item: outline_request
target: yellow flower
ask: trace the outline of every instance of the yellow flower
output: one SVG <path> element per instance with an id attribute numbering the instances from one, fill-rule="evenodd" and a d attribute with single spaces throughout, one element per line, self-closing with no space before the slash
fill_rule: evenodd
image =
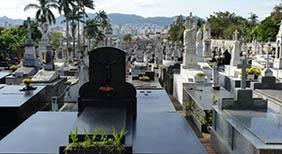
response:
<path id="1" fill-rule="evenodd" d="M 32 83 L 32 79 L 28 78 L 24 79 L 22 82 L 25 84 L 31 84 Z"/>

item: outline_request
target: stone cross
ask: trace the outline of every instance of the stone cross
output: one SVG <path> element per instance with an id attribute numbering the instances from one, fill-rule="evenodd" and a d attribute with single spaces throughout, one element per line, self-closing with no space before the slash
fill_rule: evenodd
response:
<path id="1" fill-rule="evenodd" d="M 236 29 L 234 33 L 234 40 L 238 40 L 238 35 L 239 33 L 237 29 Z"/>
<path id="2" fill-rule="evenodd" d="M 269 53 L 271 49 L 271 46 L 270 41 L 269 39 L 268 46 L 267 54 L 266 63 L 266 68 L 262 71 L 264 72 L 262 72 L 264 76 L 273 76 L 273 73 L 271 69 L 270 68 L 269 60 L 270 56 L 269 58 Z"/>
<path id="3" fill-rule="evenodd" d="M 251 66 L 247 63 L 247 59 L 245 58 L 242 59 L 242 64 L 240 64 L 239 63 L 238 68 L 241 68 L 242 72 L 241 79 L 241 87 L 242 89 L 246 89 L 246 83 L 247 77 L 247 73 L 246 69 Z"/>

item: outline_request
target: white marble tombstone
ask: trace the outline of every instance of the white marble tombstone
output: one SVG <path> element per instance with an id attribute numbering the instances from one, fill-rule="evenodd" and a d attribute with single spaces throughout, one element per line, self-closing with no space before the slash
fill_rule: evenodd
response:
<path id="1" fill-rule="evenodd" d="M 269 58 L 270 60 L 269 53 L 270 49 L 268 49 L 267 54 L 266 64 L 266 68 L 262 71 L 262 76 L 267 76 L 265 77 L 273 76 L 273 73 L 271 69 L 270 68 L 270 63 Z"/>
<path id="2" fill-rule="evenodd" d="M 252 49 L 252 54 L 254 55 L 258 54 L 258 49 L 257 40 L 254 38 L 253 38 L 251 47 Z"/>
<path id="3" fill-rule="evenodd" d="M 276 41 L 276 47 L 277 45 L 276 49 L 274 63 L 273 68 L 278 69 L 282 69 L 282 20 L 280 26 L 279 31 L 276 38 L 277 38 Z"/>
<path id="4" fill-rule="evenodd" d="M 240 46 L 240 41 L 238 39 L 238 33 L 240 33 L 236 30 L 235 29 L 234 36 L 234 44 L 231 55 L 231 60 L 230 65 L 238 67 L 236 66 L 240 64 L 240 51 L 241 53 Z"/>
<path id="5" fill-rule="evenodd" d="M 202 31 L 199 29 L 196 35 L 196 42 L 197 40 L 196 45 L 196 50 L 197 58 L 198 62 L 204 62 L 204 55 L 203 50 L 204 52 L 203 48 L 202 35 Z"/>
<path id="6" fill-rule="evenodd" d="M 184 55 L 183 62 L 184 68 L 191 68 L 197 66 L 197 62 L 196 47 L 196 30 L 197 32 L 196 25 L 197 21 L 194 21 L 192 17 L 192 13 L 190 13 L 190 16 L 186 18 L 185 25 L 186 30 L 184 32 Z"/>
<path id="7" fill-rule="evenodd" d="M 207 57 L 211 55 L 211 26 L 209 22 L 206 22 L 204 26 L 203 42 L 204 44 L 204 57 Z"/>
<path id="8" fill-rule="evenodd" d="M 40 28 L 41 26 L 41 29 L 42 37 L 39 43 L 39 48 L 38 46 L 39 53 L 39 57 L 41 61 L 46 62 L 46 54 L 48 49 L 49 51 L 50 47 L 47 46 L 50 46 L 50 37 L 51 37 L 48 25 L 47 23 L 43 23 L 45 24 L 41 24 Z"/>

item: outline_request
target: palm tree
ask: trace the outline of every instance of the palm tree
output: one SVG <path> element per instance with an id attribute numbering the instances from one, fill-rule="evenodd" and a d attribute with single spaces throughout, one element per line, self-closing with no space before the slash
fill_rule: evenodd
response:
<path id="1" fill-rule="evenodd" d="M 55 0 L 36 0 L 40 3 L 38 4 L 27 4 L 29 5 L 25 6 L 24 11 L 26 11 L 30 9 L 37 9 L 36 16 L 36 20 L 42 24 L 44 23 L 53 24 L 51 23 L 55 24 L 56 20 L 54 15 L 51 10 L 52 8 L 56 9 L 58 8 L 57 1 Z"/>
<path id="2" fill-rule="evenodd" d="M 257 17 L 258 19 L 258 16 L 256 14 L 252 13 L 250 13 L 250 17 L 248 18 L 251 25 L 252 26 L 256 25 L 258 21 Z"/>
<path id="3" fill-rule="evenodd" d="M 85 10 L 87 8 L 93 9 L 94 11 L 94 7 L 93 0 L 76 0 L 77 4 L 77 5 L 82 12 L 83 14 L 83 33 L 82 31 L 83 37 L 83 46 L 85 43 L 85 38 L 84 27 L 85 17 L 89 17 L 88 16 Z M 78 45 L 80 48 L 80 30 L 78 30 Z M 78 22 L 78 29 L 80 29 L 80 22 Z"/>
<path id="4" fill-rule="evenodd" d="M 72 10 L 72 7 L 76 6 L 75 5 L 75 1 L 73 0 L 58 0 L 59 9 L 59 13 L 61 14 L 63 13 L 65 17 L 66 27 L 66 38 L 67 48 L 69 51 L 69 37 L 70 39 L 69 32 L 69 17 Z"/>
<path id="5" fill-rule="evenodd" d="M 95 19 L 100 25 L 103 30 L 107 30 L 106 29 L 109 25 L 110 23 L 107 15 L 105 11 L 98 11 L 100 12 L 96 13 L 96 15 Z"/>
<path id="6" fill-rule="evenodd" d="M 92 39 L 96 40 L 94 42 L 95 46 L 96 46 L 98 42 L 104 38 L 104 35 L 100 29 L 100 26 L 98 22 L 96 22 L 98 21 L 94 19 L 90 19 L 86 21 L 86 24 L 84 30 L 85 28 L 86 35 L 88 39 L 88 48 L 90 48 L 92 40 Z"/>
<path id="7" fill-rule="evenodd" d="M 83 14 L 80 10 L 78 6 L 77 8 L 76 6 L 74 7 L 73 8 L 68 17 L 69 17 L 69 19 L 71 22 L 71 28 L 73 43 L 73 49 L 72 47 L 73 53 L 73 57 L 74 59 L 76 57 L 75 48 L 76 50 L 75 46 L 76 48 L 75 43 L 75 31 L 77 27 L 78 24 L 75 22 L 79 21 L 77 22 L 82 22 L 81 20 L 83 16 Z M 79 32 L 79 29 L 78 30 Z"/>

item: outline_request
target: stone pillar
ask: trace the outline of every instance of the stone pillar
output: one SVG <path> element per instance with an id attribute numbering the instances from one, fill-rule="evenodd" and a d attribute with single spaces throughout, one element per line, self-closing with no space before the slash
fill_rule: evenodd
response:
<path id="1" fill-rule="evenodd" d="M 193 21 L 192 16 L 192 14 L 191 13 L 189 18 L 188 16 L 185 23 L 186 30 L 184 32 L 184 56 L 183 60 L 184 68 L 189 68 L 196 67 L 197 65 L 196 47 L 196 31 L 197 21 Z"/>
<path id="2" fill-rule="evenodd" d="M 204 26 L 204 34 L 203 38 L 204 46 L 204 57 L 209 57 L 211 54 L 211 27 L 209 23 L 210 22 L 206 22 L 206 24 Z"/>
<path id="3" fill-rule="evenodd" d="M 199 62 L 203 62 L 204 60 L 204 55 L 205 55 L 203 51 L 204 51 L 203 49 L 202 34 L 201 30 L 199 29 L 197 33 L 196 38 L 197 42 L 196 43 L 196 49 L 197 59 Z"/>

